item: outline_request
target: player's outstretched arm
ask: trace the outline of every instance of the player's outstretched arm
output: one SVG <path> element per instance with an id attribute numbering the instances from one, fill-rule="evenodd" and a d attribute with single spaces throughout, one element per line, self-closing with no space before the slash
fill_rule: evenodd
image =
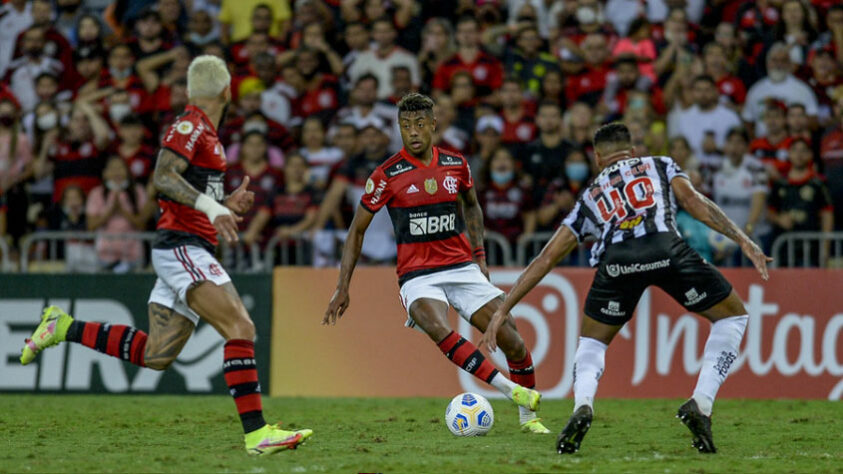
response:
<path id="1" fill-rule="evenodd" d="M 321 324 L 335 324 L 349 306 L 349 296 L 348 292 L 351 278 L 360 254 L 365 233 L 375 214 L 359 204 L 349 229 L 342 253 L 341 266 L 336 289 L 331 299 Z"/>
<path id="2" fill-rule="evenodd" d="M 767 263 L 772 261 L 771 257 L 766 256 L 760 248 L 713 202 L 695 190 L 689 180 L 679 176 L 671 181 L 671 186 L 679 204 L 695 218 L 714 230 L 728 237 L 739 244 L 742 251 L 752 262 L 765 281 L 769 278 L 767 267 Z"/>
<path id="3" fill-rule="evenodd" d="M 509 316 L 511 309 L 539 283 L 543 277 L 553 269 L 558 263 L 575 249 L 578 244 L 576 236 L 568 227 L 563 225 L 558 228 L 551 239 L 545 246 L 540 253 L 519 276 L 515 284 L 507 295 L 504 302 L 493 315 L 480 344 L 487 347 L 493 352 L 496 348 L 497 332 Z"/>
<path id="4" fill-rule="evenodd" d="M 469 242 L 471 246 L 474 260 L 488 280 L 489 277 L 484 250 L 484 232 L 483 213 L 474 188 L 472 187 L 460 195 L 463 207 L 463 213 Z"/>
<path id="5" fill-rule="evenodd" d="M 209 196 L 199 192 L 181 175 L 188 167 L 188 161 L 184 158 L 167 149 L 162 149 L 159 155 L 153 177 L 154 186 L 159 192 L 181 204 L 192 207 L 206 214 L 213 225 L 229 243 L 236 242 L 238 238 L 237 233 L 238 229 L 237 223 L 243 219 L 233 214 L 231 210 L 217 202 Z"/>

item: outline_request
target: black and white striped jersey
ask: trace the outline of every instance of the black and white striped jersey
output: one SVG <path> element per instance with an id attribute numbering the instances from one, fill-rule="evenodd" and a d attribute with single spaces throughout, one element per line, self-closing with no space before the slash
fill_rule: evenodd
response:
<path id="1" fill-rule="evenodd" d="M 592 250 L 590 265 L 596 266 L 605 249 L 611 244 L 660 232 L 671 232 L 679 234 L 676 225 L 676 200 L 669 183 L 677 176 L 688 178 L 670 157 L 654 156 L 630 158 L 616 162 L 605 168 L 581 194 L 574 207 L 562 224 L 570 228 L 580 242 L 590 234 L 598 239 Z"/>

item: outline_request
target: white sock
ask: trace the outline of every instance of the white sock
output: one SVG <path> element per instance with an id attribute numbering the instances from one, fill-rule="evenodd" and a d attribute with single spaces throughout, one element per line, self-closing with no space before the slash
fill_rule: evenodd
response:
<path id="1" fill-rule="evenodd" d="M 537 418 L 536 412 L 532 411 L 525 407 L 518 406 L 519 412 L 519 423 L 523 425 L 525 423 Z"/>
<path id="2" fill-rule="evenodd" d="M 718 390 L 727 377 L 730 367 L 738 355 L 738 351 L 747 323 L 748 315 L 723 318 L 713 323 L 704 349 L 703 362 L 698 381 L 693 393 L 693 397 L 703 414 L 710 417 L 712 410 L 712 406 Z"/>
<path id="3" fill-rule="evenodd" d="M 511 392 L 513 388 L 517 386 L 517 384 L 513 382 L 499 372 L 492 378 L 494 379 L 489 383 L 500 391 L 511 400 L 512 398 Z"/>
<path id="4" fill-rule="evenodd" d="M 599 380 L 603 373 L 605 365 L 605 353 L 608 346 L 596 339 L 580 336 L 575 358 L 574 373 L 574 393 L 575 401 L 574 410 L 583 405 L 587 405 L 593 409 L 593 402 L 597 389 Z"/>

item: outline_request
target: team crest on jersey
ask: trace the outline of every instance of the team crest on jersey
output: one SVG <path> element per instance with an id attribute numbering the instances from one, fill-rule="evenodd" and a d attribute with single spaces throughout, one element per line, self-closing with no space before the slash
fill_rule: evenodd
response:
<path id="1" fill-rule="evenodd" d="M 372 179 L 370 178 L 366 180 L 365 188 L 365 192 L 366 194 L 370 194 L 373 192 L 375 185 Z"/>
<path id="2" fill-rule="evenodd" d="M 456 178 L 452 176 L 446 176 L 443 181 L 443 187 L 447 190 L 449 194 L 456 194 L 458 190 L 458 182 Z M 435 180 L 434 183 L 435 185 Z"/>
<path id="3" fill-rule="evenodd" d="M 181 121 L 181 122 L 177 124 L 176 129 L 179 133 L 186 135 L 190 134 L 193 130 L 194 129 L 194 125 L 189 121 Z"/>
<path id="4" fill-rule="evenodd" d="M 436 178 L 429 178 L 424 181 L 424 186 L 425 190 L 427 193 L 432 195 L 436 193 L 438 189 L 438 185 L 435 179 Z"/>

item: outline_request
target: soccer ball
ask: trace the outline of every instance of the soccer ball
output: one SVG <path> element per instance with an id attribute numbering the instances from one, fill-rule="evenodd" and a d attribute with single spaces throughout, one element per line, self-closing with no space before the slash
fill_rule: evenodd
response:
<path id="1" fill-rule="evenodd" d="M 446 409 L 445 416 L 445 422 L 451 432 L 457 436 L 483 436 L 492 428 L 494 421 L 494 415 L 492 407 L 486 398 L 480 395 L 473 393 L 462 393 L 451 400 Z"/>

